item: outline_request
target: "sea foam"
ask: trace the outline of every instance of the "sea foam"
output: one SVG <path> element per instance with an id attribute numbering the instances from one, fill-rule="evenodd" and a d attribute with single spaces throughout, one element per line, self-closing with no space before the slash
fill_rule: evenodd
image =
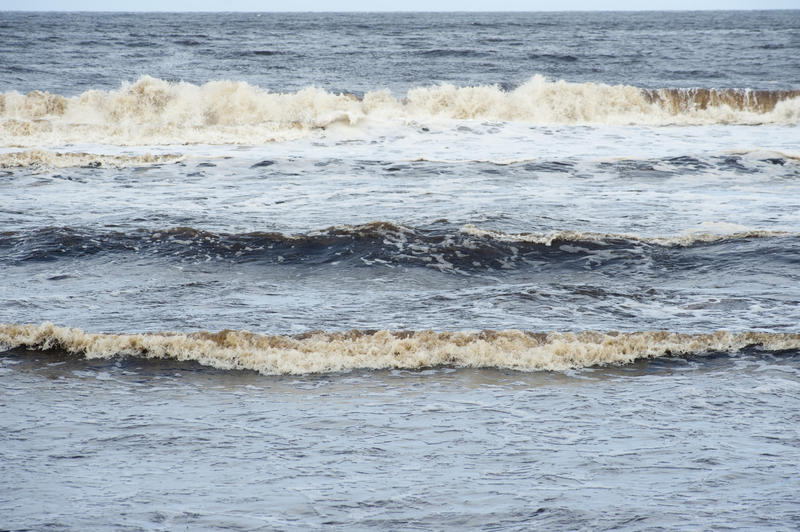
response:
<path id="1" fill-rule="evenodd" d="M 191 361 L 220 369 L 254 370 L 266 374 L 297 374 L 338 372 L 357 369 L 414 369 L 437 366 L 511 369 L 521 371 L 554 370 L 629 363 L 639 359 L 667 356 L 685 356 L 716 352 L 734 353 L 753 346 L 772 351 L 800 349 L 800 334 L 720 331 L 707 334 L 688 334 L 664 331 L 652 331 L 628 333 L 605 332 L 565 332 L 533 333 L 516 330 L 469 332 L 387 331 L 314 332 L 292 336 L 258 334 L 246 331 L 225 330 L 218 332 L 131 334 L 101 334 L 44 323 L 39 325 L 27 324 L 0 324 L 0 346 L 6 349 L 24 348 L 40 350 L 61 350 L 91 358 L 110 358 L 124 356 Z"/>
<path id="2" fill-rule="evenodd" d="M 366 122 L 400 122 L 474 119 L 538 124 L 687 125 L 714 124 L 797 124 L 800 120 L 800 91 L 732 89 L 644 89 L 628 85 L 550 81 L 539 74 L 510 92 L 495 86 L 458 87 L 450 84 L 412 88 L 401 99 L 384 90 L 369 92 L 360 98 L 348 93 L 334 93 L 312 86 L 293 93 L 276 93 L 239 81 L 214 81 L 199 85 L 183 82 L 170 82 L 145 75 L 112 91 L 91 90 L 73 97 L 34 91 L 24 95 L 13 91 L 0 93 L 0 145 L 21 147 L 86 142 L 120 145 L 181 144 L 256 144 L 300 138 L 338 123 L 356 127 Z"/>

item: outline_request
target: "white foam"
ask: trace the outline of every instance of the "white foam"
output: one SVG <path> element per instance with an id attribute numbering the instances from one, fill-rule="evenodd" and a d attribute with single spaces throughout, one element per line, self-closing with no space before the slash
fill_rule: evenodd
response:
<path id="1" fill-rule="evenodd" d="M 800 349 L 800 334 L 751 332 L 736 333 L 721 331 L 705 334 L 688 334 L 659 331 L 628 333 L 528 333 L 516 330 L 472 332 L 393 331 L 330 333 L 319 332 L 298 336 L 272 336 L 226 330 L 216 333 L 99 334 L 45 323 L 40 325 L 0 324 L 0 345 L 7 349 L 24 347 L 43 350 L 58 349 L 92 358 L 131 356 L 193 361 L 220 369 L 250 369 L 266 374 L 294 374 L 336 372 L 357 369 L 421 368 L 439 366 L 508 368 L 521 371 L 558 370 L 603 365 L 629 363 L 638 359 L 675 355 L 699 355 L 710 352 L 734 353 L 752 345 L 771 350 Z"/>
<path id="2" fill-rule="evenodd" d="M 148 153 L 132 155 L 114 154 L 102 154 L 82 152 L 60 152 L 36 149 L 38 150 L 11 151 L 0 154 L 0 168 L 31 167 L 64 168 L 82 166 L 98 166 L 120 168 L 124 167 L 177 162 L 185 158 L 180 154 L 154 154 Z"/>
<path id="3" fill-rule="evenodd" d="M 697 228 L 687 229 L 682 234 L 674 236 L 645 236 L 627 233 L 606 233 L 566 230 L 543 233 L 520 233 L 516 234 L 482 229 L 470 224 L 464 225 L 460 231 L 464 234 L 507 242 L 525 242 L 550 246 L 555 242 L 602 242 L 612 240 L 625 240 L 663 246 L 689 246 L 699 243 L 710 243 L 725 240 L 737 240 L 791 236 L 798 236 L 800 233 L 751 229 L 741 225 L 721 222 L 705 222 Z M 561 250 L 570 251 L 577 248 L 562 245 Z"/>
<path id="4" fill-rule="evenodd" d="M 367 93 L 361 100 L 349 94 L 335 94 L 312 86 L 293 93 L 274 93 L 239 81 L 216 81 L 198 85 L 183 82 L 173 83 L 147 76 L 112 91 L 91 90 L 71 98 L 37 91 L 24 95 L 13 91 L 0 94 L 0 145 L 23 147 L 87 142 L 119 145 L 208 144 L 257 144 L 295 139 L 314 134 L 325 128 L 374 123 L 449 120 L 486 120 L 540 124 L 692 125 L 709 124 L 798 124 L 800 117 L 800 98 L 789 92 L 759 99 L 738 96 L 738 92 L 715 91 L 723 96 L 699 101 L 696 91 L 645 91 L 634 86 L 550 81 L 538 75 L 516 89 L 507 92 L 495 86 L 458 87 L 448 84 L 410 89 L 403 100 L 384 90 Z"/>

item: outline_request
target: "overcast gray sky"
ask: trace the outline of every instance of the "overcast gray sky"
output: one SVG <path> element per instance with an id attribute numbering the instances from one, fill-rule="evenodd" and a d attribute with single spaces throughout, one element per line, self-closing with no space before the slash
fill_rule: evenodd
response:
<path id="1" fill-rule="evenodd" d="M 502 11 L 507 10 L 526 11 L 579 10 L 642 10 L 733 9 L 800 9 L 800 0 L 572 0 L 349 0 L 296 0 L 268 1 L 246 0 L 123 0 L 111 2 L 100 0 L 0 0 L 0 10 L 55 10 L 122 11 L 346 11 Z"/>

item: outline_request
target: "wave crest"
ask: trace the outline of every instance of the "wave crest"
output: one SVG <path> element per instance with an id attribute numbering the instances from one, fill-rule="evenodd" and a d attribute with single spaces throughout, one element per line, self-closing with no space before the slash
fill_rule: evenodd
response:
<path id="1" fill-rule="evenodd" d="M 594 255 L 598 261 L 610 251 L 618 258 L 632 254 L 637 257 L 643 252 L 655 252 L 664 247 L 681 249 L 699 245 L 739 245 L 755 239 L 798 237 L 797 233 L 750 230 L 736 226 L 711 232 L 715 227 L 671 237 L 659 237 L 574 231 L 557 231 L 546 233 L 511 233 L 482 229 L 469 224 L 455 230 L 452 226 L 416 228 L 385 222 L 373 222 L 360 225 L 341 225 L 299 234 L 285 234 L 278 232 L 218 233 L 187 227 L 176 227 L 160 230 L 136 230 L 128 232 L 101 232 L 71 227 L 46 227 L 31 231 L 8 231 L 0 233 L 0 248 L 8 251 L 7 257 L 14 262 L 59 260 L 104 253 L 134 254 L 188 262 L 216 260 L 312 265 L 349 265 L 421 266 L 447 273 L 468 274 L 472 272 L 509 270 L 547 263 L 564 267 L 585 267 L 580 258 Z"/>
<path id="2" fill-rule="evenodd" d="M 293 93 L 276 93 L 239 81 L 215 81 L 200 85 L 182 82 L 172 83 L 145 75 L 112 91 L 91 90 L 70 98 L 37 90 L 25 95 L 15 92 L 0 93 L 0 142 L 5 145 L 30 146 L 45 143 L 93 142 L 120 145 L 194 143 L 221 144 L 253 144 L 297 138 L 339 122 L 353 126 L 365 121 L 410 121 L 446 119 L 470 119 L 569 124 L 711 124 L 718 123 L 751 124 L 771 123 L 794 124 L 800 123 L 800 90 L 766 91 L 743 89 L 642 89 L 633 86 L 550 81 L 539 75 L 509 92 L 497 86 L 458 87 L 448 84 L 410 89 L 404 99 L 395 98 L 388 90 L 369 92 L 361 98 L 345 93 L 335 94 L 312 86 Z"/>
<path id="3" fill-rule="evenodd" d="M 706 334 L 689 334 L 660 331 L 625 333 L 582 332 L 578 333 L 532 333 L 515 330 L 474 332 L 392 331 L 353 331 L 338 333 L 316 332 L 293 336 L 265 335 L 242 331 L 136 334 L 101 334 L 44 323 L 40 325 L 24 324 L 0 324 L 0 345 L 5 349 L 61 350 L 91 358 L 109 358 L 123 356 L 191 361 L 220 369 L 245 369 L 273 375 L 339 372 L 357 369 L 414 369 L 436 366 L 448 366 L 478 368 L 502 368 L 523 371 L 554 370 L 629 363 L 638 359 L 673 355 L 684 356 L 715 352 L 734 353 L 755 345 L 771 351 L 800 349 L 800 334 L 751 332 L 734 333 L 723 331 Z"/>

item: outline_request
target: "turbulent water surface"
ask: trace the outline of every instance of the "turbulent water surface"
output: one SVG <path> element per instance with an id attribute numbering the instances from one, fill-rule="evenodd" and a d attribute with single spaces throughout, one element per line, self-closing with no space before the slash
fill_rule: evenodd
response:
<path id="1" fill-rule="evenodd" d="M 0 529 L 336 528 L 415 529 L 793 528 L 800 519 L 800 413 L 800 11 L 771 12 L 428 14 L 0 14 L 0 477 Z"/>

